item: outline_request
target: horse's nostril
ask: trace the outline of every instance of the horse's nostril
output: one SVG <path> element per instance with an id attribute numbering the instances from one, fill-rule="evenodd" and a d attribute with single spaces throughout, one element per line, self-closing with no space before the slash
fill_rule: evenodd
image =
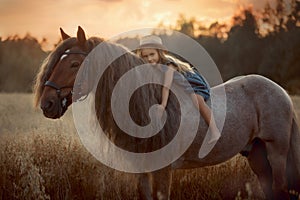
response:
<path id="1" fill-rule="evenodd" d="M 46 101 L 43 105 L 42 103 L 41 108 L 43 111 L 47 111 L 51 110 L 54 104 L 54 101 L 53 100 L 50 100 Z"/>

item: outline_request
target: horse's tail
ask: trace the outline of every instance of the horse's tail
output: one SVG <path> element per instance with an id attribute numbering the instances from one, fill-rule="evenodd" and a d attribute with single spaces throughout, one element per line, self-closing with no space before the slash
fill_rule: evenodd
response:
<path id="1" fill-rule="evenodd" d="M 295 113 L 294 114 L 292 122 L 291 134 L 290 143 L 290 147 L 288 159 L 287 172 L 288 177 L 289 189 L 293 190 L 297 192 L 297 196 L 300 195 L 300 133 L 299 128 L 297 124 L 297 117 Z"/>

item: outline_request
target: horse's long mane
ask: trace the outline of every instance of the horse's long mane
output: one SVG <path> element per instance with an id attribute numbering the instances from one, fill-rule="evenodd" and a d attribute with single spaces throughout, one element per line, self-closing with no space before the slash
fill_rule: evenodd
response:
<path id="1" fill-rule="evenodd" d="M 33 86 L 34 96 L 34 104 L 36 107 L 39 103 L 44 87 L 45 82 L 48 80 L 55 66 L 64 52 L 68 49 L 72 47 L 77 44 L 77 38 L 73 37 L 62 41 L 62 42 L 58 44 L 54 50 L 47 56 L 43 62 L 35 79 L 35 82 Z M 88 48 L 91 50 L 101 42 L 104 40 L 96 37 L 92 37 L 87 40 L 88 44 Z"/>
<path id="2" fill-rule="evenodd" d="M 123 75 L 129 71 L 140 65 L 145 64 L 143 60 L 135 54 L 131 52 L 123 46 L 112 43 L 104 42 L 100 45 L 106 45 L 106 47 L 101 49 L 101 52 L 95 52 L 97 62 L 99 67 L 99 61 L 103 64 L 108 62 L 104 60 L 113 54 L 117 52 L 122 55 L 117 58 L 108 66 L 99 80 L 95 96 L 95 106 L 98 119 L 102 128 L 108 137 L 112 139 L 117 146 L 132 152 L 149 152 L 160 148 L 170 142 L 175 135 L 180 123 L 180 112 L 177 99 L 171 91 L 167 108 L 168 117 L 167 121 L 163 129 L 157 134 L 147 139 L 141 138 L 137 138 L 130 136 L 119 128 L 112 115 L 111 106 L 112 106 L 111 97 L 116 84 Z M 129 106 L 130 115 L 134 122 L 139 126 L 145 126 L 152 123 L 149 116 L 149 109 L 152 105 L 161 103 L 161 96 L 162 86 L 157 84 L 146 84 L 136 90 L 130 98 L 130 104 L 125 106 Z M 146 76 L 155 76 L 155 74 L 142 74 L 136 69 L 134 80 L 142 79 Z M 156 70 L 157 74 L 162 72 L 158 70 Z M 127 89 L 125 85 L 124 87 L 125 91 Z"/>
<path id="3" fill-rule="evenodd" d="M 98 120 L 106 135 L 113 140 L 116 145 L 133 152 L 149 152 L 160 148 L 169 143 L 176 134 L 180 121 L 180 109 L 175 95 L 171 92 L 168 101 L 168 105 L 166 109 L 168 116 L 165 126 L 158 134 L 146 139 L 132 137 L 120 129 L 116 123 L 112 114 L 111 107 L 111 100 L 112 92 L 116 84 L 125 73 L 134 68 L 145 63 L 142 59 L 121 45 L 104 41 L 98 38 L 90 38 L 91 51 L 87 60 L 96 62 L 94 66 L 108 65 L 98 82 L 95 97 L 95 107 Z M 146 84 L 135 91 L 130 100 L 129 108 L 131 117 L 136 124 L 140 126 L 145 126 L 151 123 L 149 115 L 149 109 L 152 105 L 161 103 L 161 94 L 162 86 L 157 84 Z M 34 87 L 35 105 L 38 105 L 44 88 L 44 84 L 49 78 L 56 64 L 59 60 L 62 54 L 68 49 L 76 45 L 77 38 L 70 38 L 61 42 L 55 49 L 44 61 L 36 78 Z M 99 53 L 96 47 L 99 43 L 106 46 Z M 122 55 L 111 62 L 110 60 L 116 52 Z M 138 79 L 143 79 L 145 75 L 137 72 L 135 78 Z M 92 74 L 97 74 L 97 68 L 88 71 Z M 162 72 L 157 71 L 157 74 Z M 93 60 L 93 55 L 95 56 Z"/>

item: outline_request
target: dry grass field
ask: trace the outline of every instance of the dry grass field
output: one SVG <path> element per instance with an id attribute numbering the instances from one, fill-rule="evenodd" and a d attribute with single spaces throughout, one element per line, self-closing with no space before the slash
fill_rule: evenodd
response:
<path id="1" fill-rule="evenodd" d="M 0 94 L 0 199 L 106 199 L 138 199 L 136 188 L 136 177 L 132 174 L 125 174 L 111 169 L 103 165 L 91 156 L 82 145 L 73 124 L 72 114 L 69 110 L 62 119 L 52 120 L 44 118 L 40 110 L 32 109 L 32 96 L 28 94 Z M 237 156 L 227 162 L 216 166 L 192 170 L 178 170 L 173 173 L 173 177 L 171 199 L 264 199 L 263 195 L 256 177 L 251 171 L 247 163 L 243 157 Z M 300 97 L 292 97 L 299 117 L 300 115 Z"/>

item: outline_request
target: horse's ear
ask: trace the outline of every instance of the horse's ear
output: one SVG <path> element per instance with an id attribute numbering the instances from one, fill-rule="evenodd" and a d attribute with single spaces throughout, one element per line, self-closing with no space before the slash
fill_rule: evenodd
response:
<path id="1" fill-rule="evenodd" d="M 70 38 L 70 36 L 64 32 L 62 28 L 60 28 L 61 36 L 62 36 L 62 40 L 66 40 L 66 39 Z"/>
<path id="2" fill-rule="evenodd" d="M 80 45 L 84 46 L 86 42 L 86 38 L 84 30 L 79 26 L 78 25 L 77 38 L 77 39 Z"/>

